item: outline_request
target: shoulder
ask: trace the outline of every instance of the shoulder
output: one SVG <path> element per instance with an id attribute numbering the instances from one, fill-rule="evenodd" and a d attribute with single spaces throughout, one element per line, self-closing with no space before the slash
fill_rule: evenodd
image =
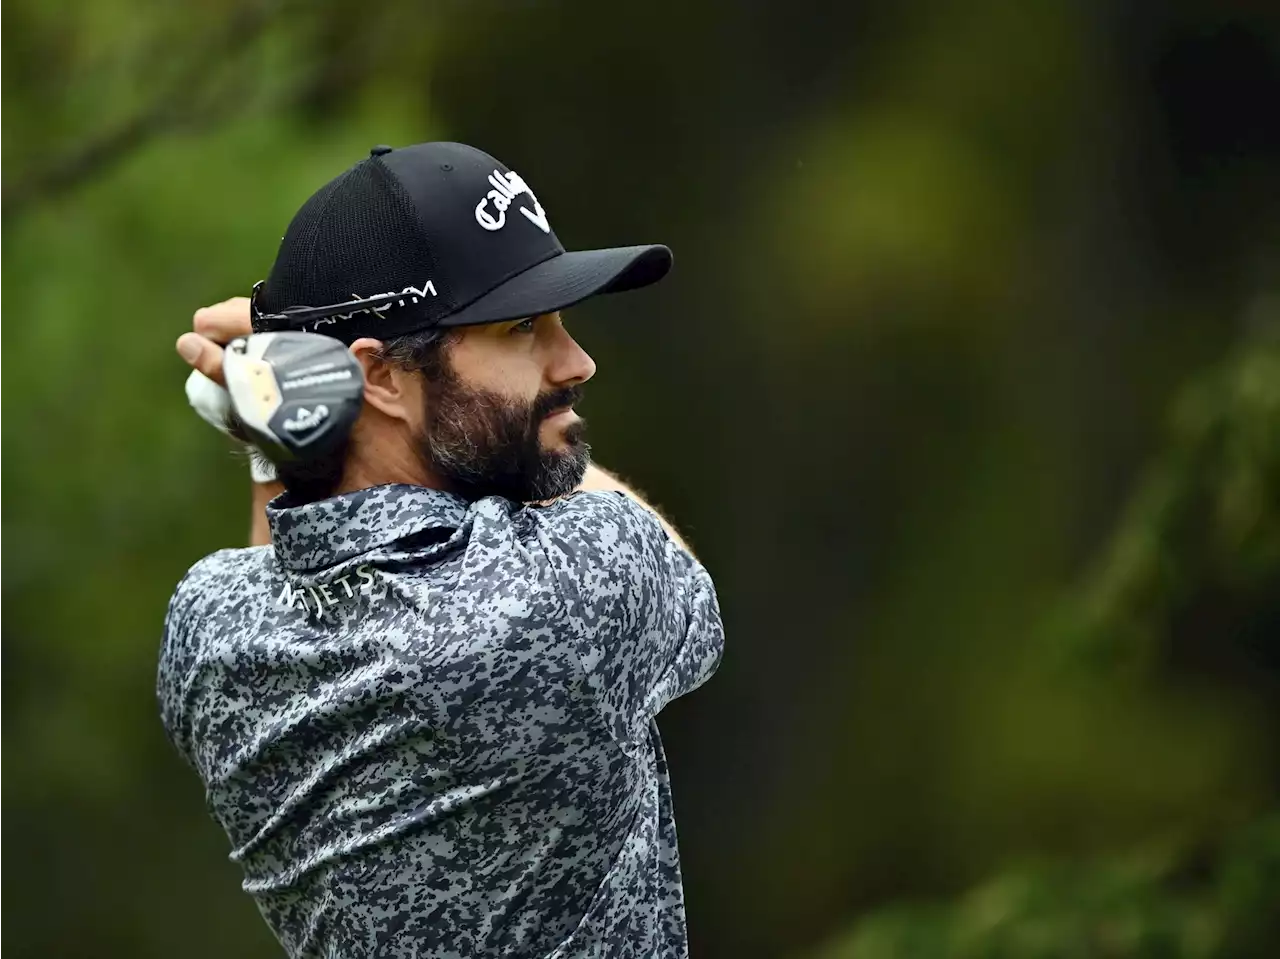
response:
<path id="1" fill-rule="evenodd" d="M 532 518 L 543 550 L 554 567 L 578 581 L 580 587 L 603 589 L 611 593 L 622 583 L 648 578 L 667 565 L 667 554 L 676 547 L 656 515 L 626 493 L 607 491 L 578 492 L 548 506 L 531 508 Z"/>
<path id="2" fill-rule="evenodd" d="M 198 592 L 202 589 L 221 584 L 227 579 L 241 577 L 266 567 L 271 559 L 271 546 L 256 546 L 243 548 L 230 548 L 219 550 L 207 555 L 196 562 L 187 570 L 177 586 L 177 591 L 188 592 Z"/>
<path id="3" fill-rule="evenodd" d="M 656 515 L 622 492 L 593 491 L 574 494 L 550 505 L 529 508 L 539 542 L 571 610 L 611 608 L 620 603 L 630 604 L 663 592 L 660 581 L 667 577 L 670 569 L 669 555 L 675 547 Z"/>
<path id="4" fill-rule="evenodd" d="M 188 569 L 175 588 L 169 605 L 169 617 L 207 608 L 225 600 L 230 594 L 230 588 L 233 583 L 241 584 L 266 574 L 271 557 L 271 547 L 256 547 L 219 550 L 200 559 Z"/>
<path id="5" fill-rule="evenodd" d="M 529 512 L 540 530 L 554 542 L 580 549 L 607 553 L 613 550 L 663 542 L 667 537 L 657 517 L 636 500 L 622 492 L 606 491 L 577 492 L 547 505 L 530 507 Z"/>
<path id="6" fill-rule="evenodd" d="M 171 740 L 188 762 L 194 762 L 186 719 L 188 696 L 193 684 L 193 671 L 207 640 L 205 625 L 219 622 L 238 593 L 235 584 L 247 572 L 265 566 L 269 547 L 245 549 L 224 549 L 206 556 L 190 567 L 174 589 L 165 615 L 157 675 L 157 692 L 163 724 Z"/>

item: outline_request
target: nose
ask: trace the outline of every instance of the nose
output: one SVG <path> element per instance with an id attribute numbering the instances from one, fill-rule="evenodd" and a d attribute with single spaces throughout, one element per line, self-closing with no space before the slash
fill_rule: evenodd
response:
<path id="1" fill-rule="evenodd" d="M 555 386 L 560 387 L 579 385 L 590 379 L 596 373 L 596 365 L 594 361 L 561 324 L 557 324 L 556 338 L 553 350 L 553 358 L 548 371 L 549 378 Z"/>

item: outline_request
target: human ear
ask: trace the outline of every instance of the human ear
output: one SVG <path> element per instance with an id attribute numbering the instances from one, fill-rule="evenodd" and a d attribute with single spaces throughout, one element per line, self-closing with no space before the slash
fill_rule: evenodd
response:
<path id="1" fill-rule="evenodd" d="M 422 403 L 420 376 L 384 359 L 381 354 L 384 342 L 366 336 L 351 343 L 350 350 L 362 367 L 365 381 L 364 398 L 366 405 L 375 409 L 389 417 L 413 423 L 420 414 Z"/>

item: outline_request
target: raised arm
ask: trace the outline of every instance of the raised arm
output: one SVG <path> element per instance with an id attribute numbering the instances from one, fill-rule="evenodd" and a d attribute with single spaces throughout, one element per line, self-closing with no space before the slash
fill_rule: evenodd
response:
<path id="1" fill-rule="evenodd" d="M 724 634 L 713 583 L 708 573 L 660 522 L 659 516 L 616 480 L 595 475 L 592 482 L 613 482 L 609 489 L 586 490 L 532 510 L 539 537 L 562 595 L 569 632 L 574 637 L 590 693 L 618 739 L 632 742 L 647 735 L 647 723 L 671 700 L 697 687 L 713 673 L 723 650 Z"/>
<path id="2" fill-rule="evenodd" d="M 279 481 L 267 483 L 252 482 L 251 522 L 249 538 L 249 546 L 270 545 L 271 541 L 266 509 L 267 504 L 285 489 Z"/>
<path id="3" fill-rule="evenodd" d="M 582 491 L 611 491 L 622 492 L 653 513 L 666 531 L 677 544 L 692 555 L 692 550 L 670 521 L 654 506 L 647 502 L 642 494 L 625 483 L 615 475 L 593 463 L 589 465 L 583 480 L 578 489 Z"/>
<path id="4" fill-rule="evenodd" d="M 223 384 L 222 364 L 223 360 L 222 345 L 239 336 L 248 335 L 251 331 L 249 300 L 244 297 L 237 297 L 197 310 L 193 318 L 193 332 L 184 334 L 177 342 L 176 347 L 178 353 L 188 364 L 218 384 Z M 268 502 L 283 491 L 283 485 L 276 481 L 264 482 L 253 481 L 252 486 L 251 515 L 249 546 L 270 545 L 270 536 L 265 510 Z"/>

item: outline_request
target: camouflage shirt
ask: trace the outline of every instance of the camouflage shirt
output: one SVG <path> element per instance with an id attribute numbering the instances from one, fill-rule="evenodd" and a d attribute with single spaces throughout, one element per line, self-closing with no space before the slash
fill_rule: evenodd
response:
<path id="1" fill-rule="evenodd" d="M 704 567 L 669 538 L 653 514 L 621 493 L 580 493 L 543 507 L 524 507 L 496 497 L 473 502 L 423 487 L 391 484 L 285 509 L 280 499 L 269 509 L 273 546 L 219 551 L 197 563 L 179 585 L 168 608 L 157 684 L 162 716 L 171 740 L 202 777 L 211 813 L 227 832 L 248 891 L 289 954 L 296 957 L 666 957 L 687 955 L 684 907 L 668 772 L 654 717 L 667 702 L 706 681 L 719 662 L 724 638 L 714 587 Z"/>

